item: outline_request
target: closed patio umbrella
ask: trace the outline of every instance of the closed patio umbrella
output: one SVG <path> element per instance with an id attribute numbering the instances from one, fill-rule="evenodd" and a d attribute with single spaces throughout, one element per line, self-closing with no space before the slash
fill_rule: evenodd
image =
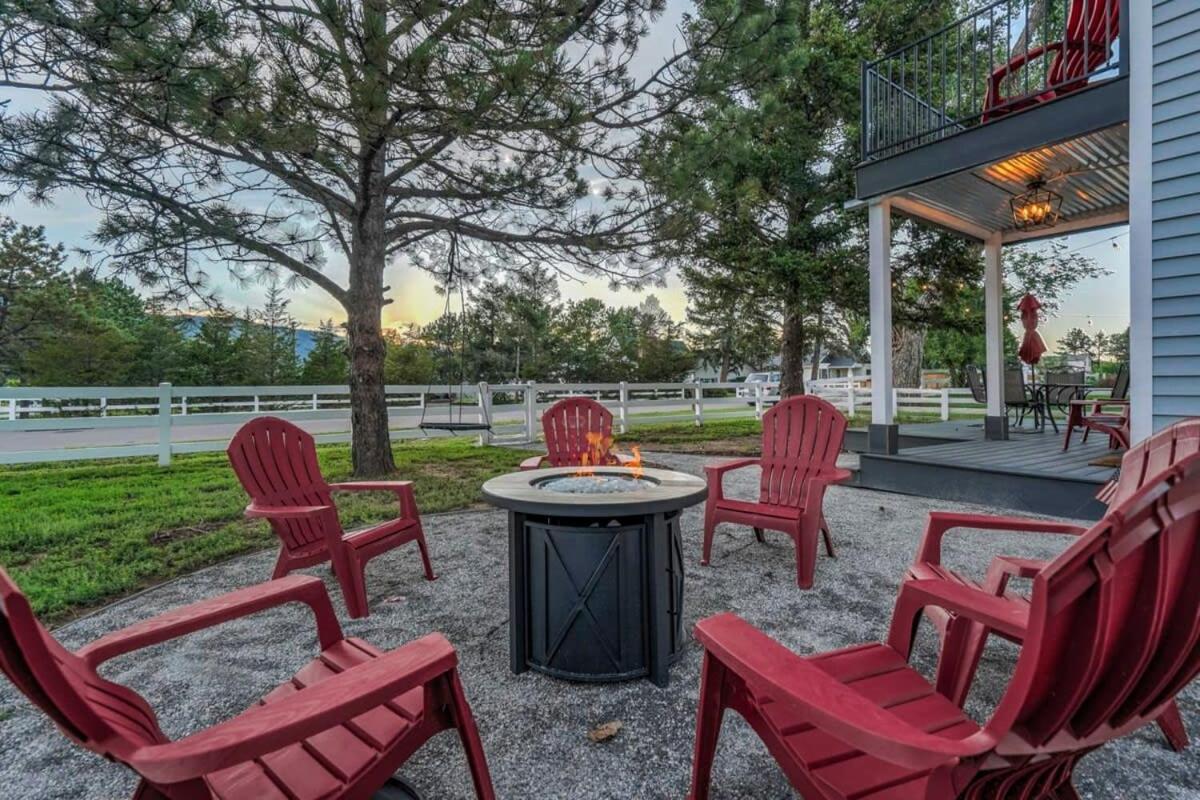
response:
<path id="1" fill-rule="evenodd" d="M 1038 313 L 1042 305 L 1035 296 L 1027 293 L 1018 304 L 1018 308 L 1025 331 L 1024 337 L 1018 352 L 1019 359 L 1032 366 L 1037 364 L 1042 356 L 1048 349 L 1041 335 L 1037 329 L 1039 318 Z"/>

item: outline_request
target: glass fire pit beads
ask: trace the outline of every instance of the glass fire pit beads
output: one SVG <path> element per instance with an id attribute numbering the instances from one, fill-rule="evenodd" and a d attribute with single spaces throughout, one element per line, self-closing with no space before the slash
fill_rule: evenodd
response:
<path id="1" fill-rule="evenodd" d="M 567 476 L 550 479 L 537 485 L 544 490 L 568 494 L 612 494 L 636 491 L 656 486 L 653 482 L 635 478 L 622 476 L 594 475 L 596 476 Z"/>

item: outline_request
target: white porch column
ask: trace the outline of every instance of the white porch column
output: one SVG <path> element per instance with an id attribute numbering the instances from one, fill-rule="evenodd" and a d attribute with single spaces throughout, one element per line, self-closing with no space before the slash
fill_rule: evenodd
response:
<path id="1" fill-rule="evenodd" d="M 1122 43 L 1123 50 L 1129 43 L 1129 198 L 1130 319 L 1129 384 L 1131 443 L 1136 443 L 1152 434 L 1154 426 L 1153 364 L 1154 360 L 1153 315 L 1153 251 L 1152 232 L 1153 152 L 1152 148 L 1154 84 L 1153 10 L 1150 3 L 1131 3 L 1127 38 Z"/>
<path id="2" fill-rule="evenodd" d="M 892 354 L 892 274 L 890 261 L 891 255 L 891 200 L 886 198 L 870 202 L 868 223 L 869 243 L 870 317 L 872 408 L 872 421 L 869 437 L 869 449 L 873 452 L 893 453 L 897 450 L 898 434 L 894 424 L 893 369 Z"/>
<path id="3" fill-rule="evenodd" d="M 985 318 L 986 370 L 985 374 L 987 401 L 985 425 L 985 436 L 989 439 L 1008 439 L 1007 420 L 1004 408 L 1004 345 L 1002 240 L 1000 233 L 994 233 L 984 242 L 985 268 Z"/>

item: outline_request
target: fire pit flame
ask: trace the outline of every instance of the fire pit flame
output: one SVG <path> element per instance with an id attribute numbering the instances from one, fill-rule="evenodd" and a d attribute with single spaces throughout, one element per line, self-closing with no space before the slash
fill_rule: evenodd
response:
<path id="1" fill-rule="evenodd" d="M 617 452 L 613 447 L 613 438 L 598 432 L 586 432 L 587 449 L 581 454 L 580 467 L 573 475 L 574 478 L 590 478 L 595 476 L 597 467 L 609 466 L 621 463 Z M 637 479 L 642 477 L 644 470 L 640 449 L 633 445 L 631 458 L 622 465 L 631 469 L 633 478 Z"/>

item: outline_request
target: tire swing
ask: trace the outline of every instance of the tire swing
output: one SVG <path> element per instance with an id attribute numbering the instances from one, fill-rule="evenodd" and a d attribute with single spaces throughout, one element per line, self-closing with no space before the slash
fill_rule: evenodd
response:
<path id="1" fill-rule="evenodd" d="M 452 234 L 448 259 L 448 271 L 445 286 L 446 302 L 443 316 L 450 317 L 453 291 L 457 276 L 458 292 L 460 298 L 458 371 L 459 375 L 459 389 L 456 401 L 453 387 L 451 370 L 447 370 L 446 381 L 447 415 L 445 420 L 427 419 L 428 403 L 422 402 L 422 414 L 418 427 L 423 431 L 443 431 L 455 435 L 460 432 L 492 431 L 492 426 L 486 402 L 480 408 L 481 418 L 477 421 L 463 421 L 464 402 L 462 388 L 465 383 L 468 342 L 467 313 L 464 284 L 458 262 L 458 239 L 456 234 Z M 454 354 L 453 334 L 447 345 L 447 355 L 453 358 Z M 426 388 L 426 397 L 430 394 L 434 386 L 432 382 Z"/>

